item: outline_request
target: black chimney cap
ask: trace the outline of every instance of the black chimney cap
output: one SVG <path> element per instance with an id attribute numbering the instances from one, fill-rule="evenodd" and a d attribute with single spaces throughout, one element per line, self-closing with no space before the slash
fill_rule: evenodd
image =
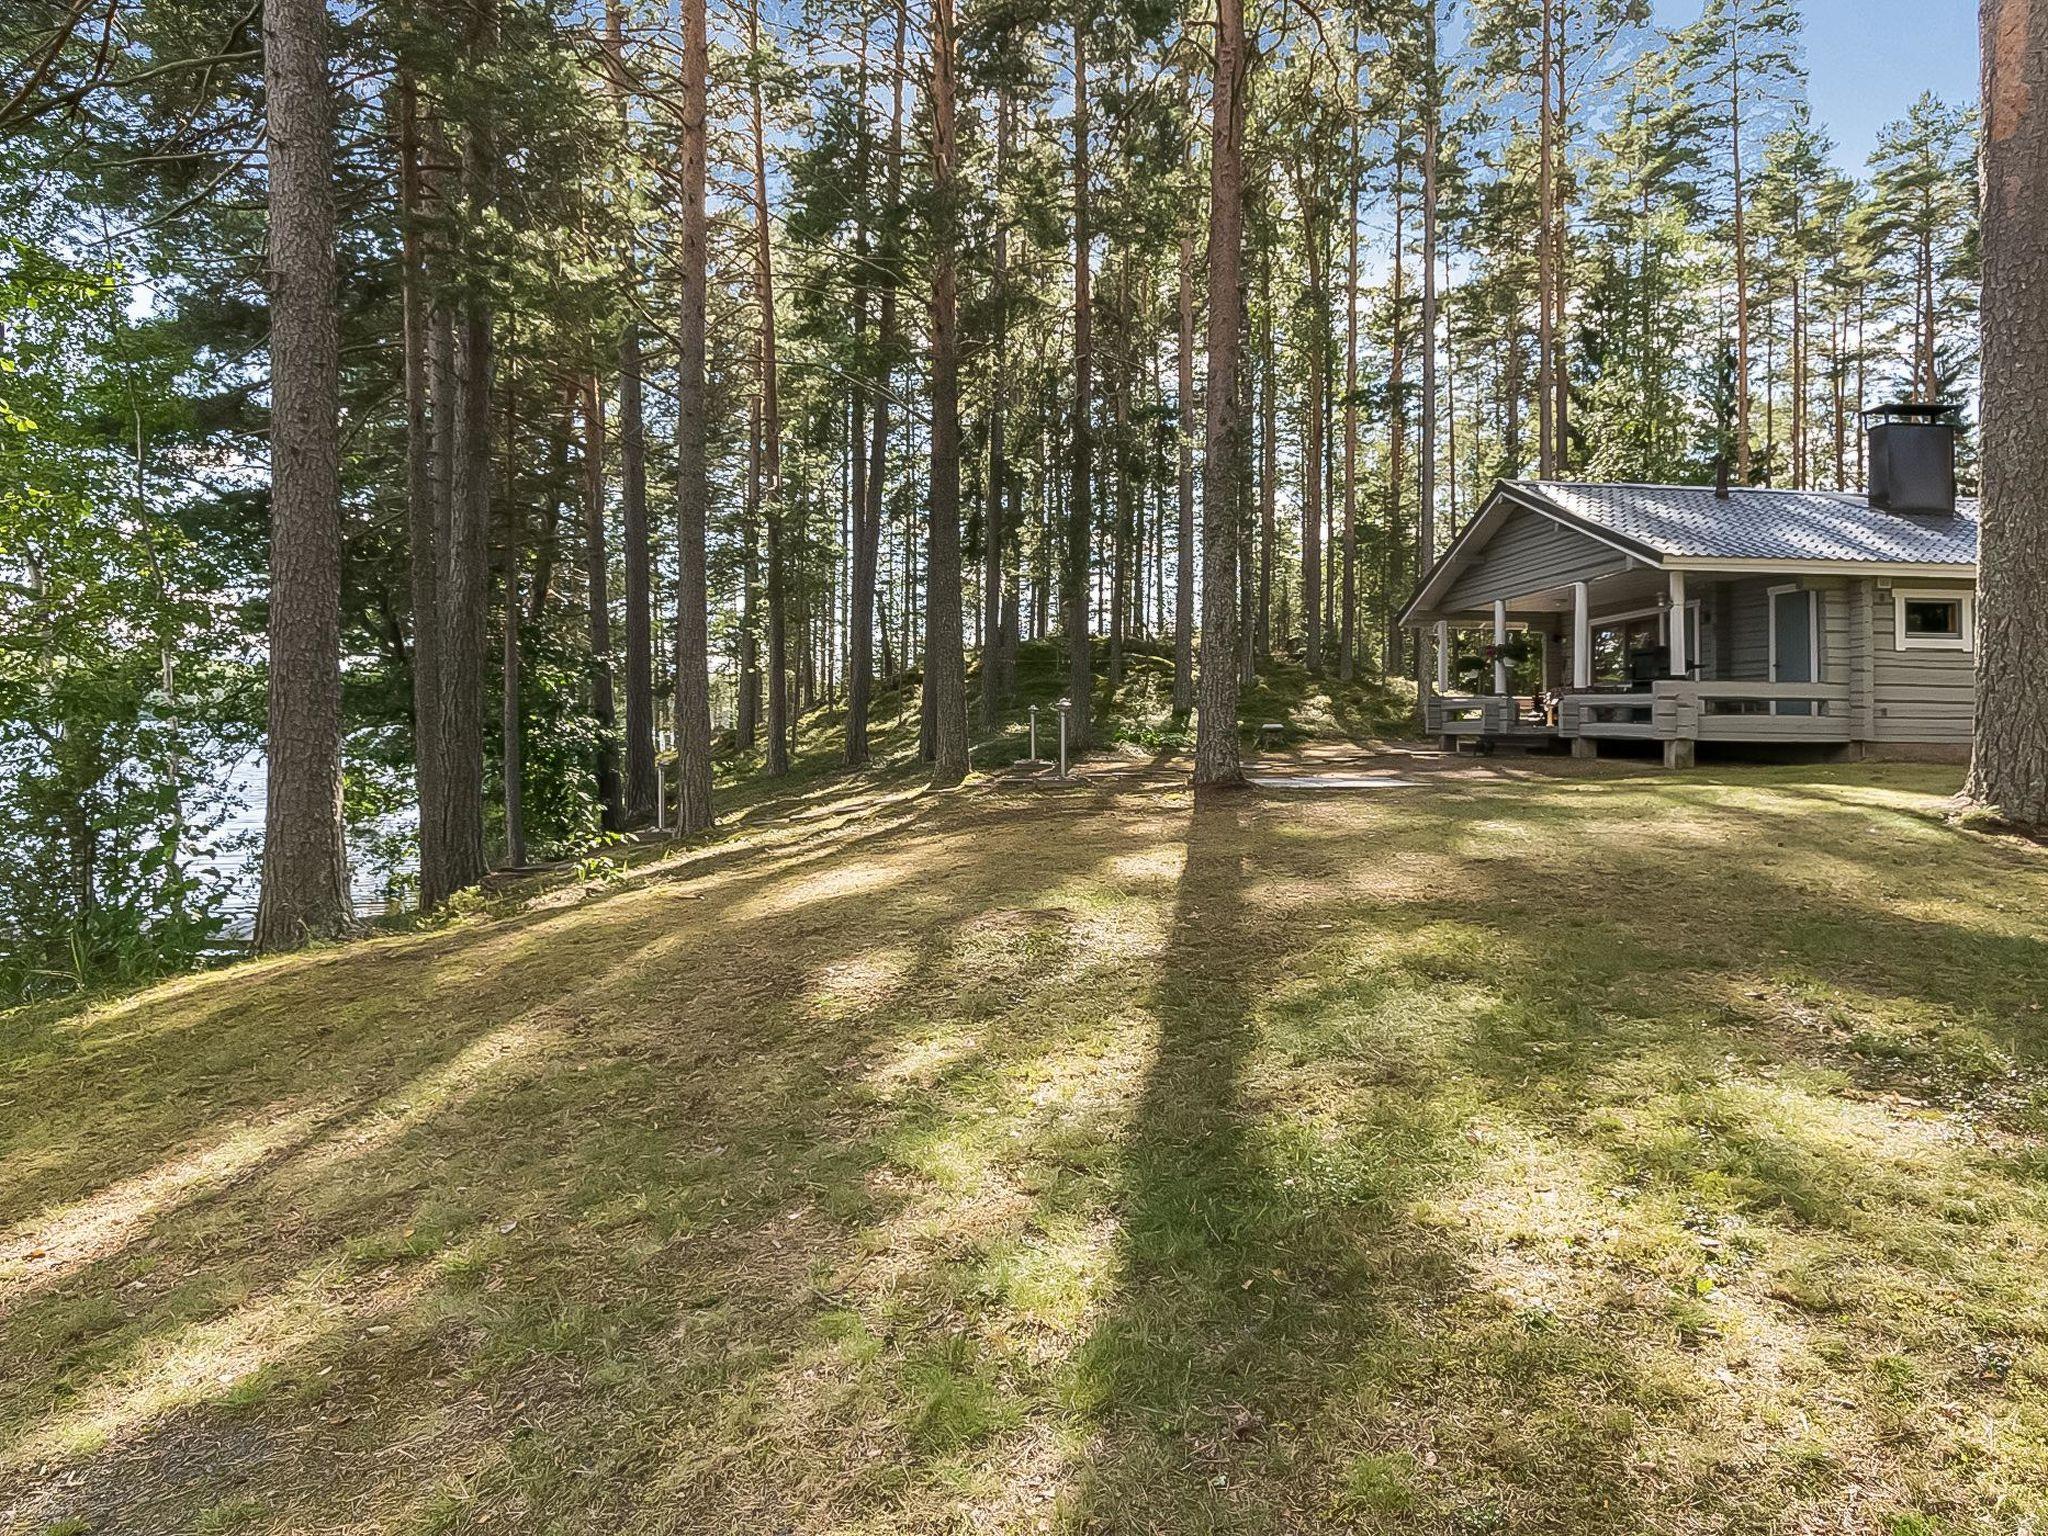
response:
<path id="1" fill-rule="evenodd" d="M 1953 415 L 1957 409 L 1952 403 L 1940 401 L 1921 401 L 1903 400 L 1864 409 L 1858 413 L 1867 421 L 1871 418 L 1934 422 L 1938 423 Z"/>

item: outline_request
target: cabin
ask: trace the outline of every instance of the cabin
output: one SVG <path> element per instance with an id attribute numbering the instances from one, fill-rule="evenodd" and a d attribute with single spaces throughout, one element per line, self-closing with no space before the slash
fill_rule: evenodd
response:
<path id="1" fill-rule="evenodd" d="M 1667 766 L 1691 766 L 1698 748 L 1808 747 L 1847 757 L 1965 758 L 1974 719 L 1978 508 L 1956 494 L 1954 428 L 1943 407 L 1906 404 L 1868 413 L 1867 493 L 1528 480 L 1501 481 L 1422 579 L 1399 618 L 1428 657 L 1422 706 L 1428 730 L 1444 744 L 1567 746 L 1576 755 L 1597 756 L 1602 742 L 1660 742 Z"/>

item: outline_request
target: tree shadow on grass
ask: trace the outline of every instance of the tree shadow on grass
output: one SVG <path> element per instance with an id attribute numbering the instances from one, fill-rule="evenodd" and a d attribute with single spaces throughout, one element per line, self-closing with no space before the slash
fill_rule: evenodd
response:
<path id="1" fill-rule="evenodd" d="M 1271 925 L 1289 919 L 1248 905 L 1248 884 L 1255 876 L 1256 804 L 1242 799 L 1196 803 L 1167 946 L 1152 995 L 1157 1043 L 1124 1146 L 1118 1283 L 1073 1362 L 1068 1398 L 1096 1426 L 1073 1482 L 1066 1514 L 1075 1530 L 1172 1531 L 1279 1528 L 1301 1516 L 1319 1476 L 1301 1465 L 1325 1393 L 1345 1378 L 1357 1353 L 1392 1332 L 1361 1231 L 1384 1227 L 1396 1203 L 1437 1168 L 1426 1120 L 1403 1121 L 1393 1136 L 1404 1156 L 1365 1159 L 1344 1184 L 1341 1215 L 1317 1208 L 1325 1192 L 1302 1160 L 1304 1151 L 1266 1116 L 1249 1069 L 1262 1044 L 1259 1016 L 1285 946 Z M 1436 1255 L 1410 1255 L 1417 1269 L 1431 1269 Z"/>
<path id="2" fill-rule="evenodd" d="M 774 893 L 805 894 L 822 850 L 727 874 L 686 907 L 657 892 L 357 953 L 358 985 L 408 1024 L 422 1038 L 273 1062 L 268 1088 L 325 1083 L 351 1111 L 267 1155 L 197 1205 L 163 1205 L 8 1322 L 30 1373 L 8 1407 L 32 1415 L 79 1391 L 105 1400 L 117 1428 L 105 1454 L 54 1458 L 99 1469 L 90 1506 L 116 1530 L 158 1498 L 189 1512 L 206 1463 L 261 1464 L 278 1413 L 258 1411 L 262 1398 L 345 1403 L 328 1422 L 375 1413 L 378 1444 L 426 1433 L 474 1472 L 497 1466 L 495 1492 L 513 1509 L 592 1495 L 587 1478 L 563 1463 L 559 1484 L 523 1505 L 522 1469 L 584 1455 L 619 1479 L 596 1506 L 632 1498 L 646 1444 L 605 1449 L 616 1419 L 580 1383 L 590 1364 L 653 1357 L 665 1333 L 686 1329 L 689 1369 L 743 1402 L 780 1371 L 776 1330 L 817 1304 L 814 1267 L 840 1263 L 901 1200 L 865 1177 L 917 1128 L 920 1099 L 878 1100 L 868 1072 L 954 1017 L 933 1017 L 924 1000 L 956 994 L 969 1019 L 1042 968 L 1048 939 L 1063 962 L 1095 964 L 1061 933 L 1073 914 L 1037 906 L 1157 837 L 1156 820 L 1045 829 L 1018 816 L 975 816 L 932 839 L 893 840 L 889 852 L 924 867 L 923 878 L 777 908 Z M 249 1404 L 233 1431 L 221 1413 L 228 1386 L 209 1374 L 147 1414 L 136 1409 L 156 1359 L 220 1339 L 230 1348 L 291 1276 L 326 1254 L 343 1293 L 427 1268 L 436 1276 L 371 1337 L 298 1317 L 239 1392 Z M 544 1052 L 383 1134 L 384 1113 L 352 1118 L 383 1087 L 409 1101 L 451 1053 L 527 1017 L 546 1035 Z M 962 974 L 963 936 L 998 908 L 1016 913 L 1014 965 Z M 321 984 L 291 968 L 260 983 L 317 1014 Z M 513 1433 L 506 1404 L 526 1395 L 552 1405 L 547 1434 Z M 718 1317 L 757 1341 L 748 1351 L 713 1349 L 700 1328 Z M 368 1477 L 388 1511 L 424 1478 L 387 1471 Z M 449 969 L 488 970 L 458 1002 L 441 992 Z M 158 1262 L 194 1278 L 170 1296 L 150 1277 Z M 206 1030 L 230 1028 L 226 997 L 205 997 Z M 219 1109 L 193 1100 L 183 1124 L 218 1125 Z M 890 969 L 864 980 L 878 946 L 901 952 Z M 850 967 L 849 996 L 826 997 L 836 966 Z M 272 1048 L 303 1033 L 304 1017 L 266 1037 Z M 481 1396 L 460 1388 L 465 1375 L 500 1384 Z M 167 1089 L 177 1085 L 176 1049 L 161 1058 Z M 386 1398 L 377 1383 L 411 1378 L 412 1390 Z M 864 836 L 840 843 L 842 860 L 868 845 Z M 530 946 L 545 935 L 553 963 Z"/>

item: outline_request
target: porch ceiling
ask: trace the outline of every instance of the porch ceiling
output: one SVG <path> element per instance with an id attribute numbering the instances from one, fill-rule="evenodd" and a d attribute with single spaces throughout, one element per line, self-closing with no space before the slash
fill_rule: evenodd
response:
<path id="1" fill-rule="evenodd" d="M 1592 619 L 1597 622 L 1605 615 L 1654 605 L 1668 592 L 1668 574 L 1653 568 L 1638 568 L 1592 579 L 1589 583 L 1589 600 Z M 1562 616 L 1568 618 L 1573 610 L 1574 594 L 1570 583 L 1506 599 L 1510 620 L 1545 620 Z M 1456 626 L 1491 624 L 1493 615 L 1490 607 L 1431 615 L 1430 623 L 1438 617 Z"/>

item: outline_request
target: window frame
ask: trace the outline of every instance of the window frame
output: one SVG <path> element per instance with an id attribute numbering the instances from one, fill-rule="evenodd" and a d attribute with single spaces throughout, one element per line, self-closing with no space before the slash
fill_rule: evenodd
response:
<path id="1" fill-rule="evenodd" d="M 1970 653 L 1974 651 L 1974 592 L 1960 590 L 1922 588 L 1894 588 L 1894 648 L 1901 651 L 1924 650 Z M 1958 606 L 1959 628 L 1957 635 L 1912 635 L 1908 633 L 1906 618 L 1909 603 L 1947 602 Z"/>

